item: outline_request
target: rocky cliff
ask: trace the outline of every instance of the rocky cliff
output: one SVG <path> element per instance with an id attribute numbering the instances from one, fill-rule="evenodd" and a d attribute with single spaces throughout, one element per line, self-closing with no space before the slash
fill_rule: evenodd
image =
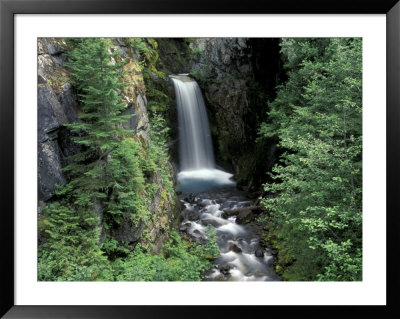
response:
<path id="1" fill-rule="evenodd" d="M 68 70 L 64 65 L 66 60 L 64 53 L 70 49 L 62 39 L 52 38 L 39 38 L 38 43 L 38 212 L 45 203 L 58 200 L 55 194 L 56 185 L 64 185 L 67 181 L 61 169 L 68 163 L 68 157 L 80 151 L 79 147 L 72 142 L 70 133 L 63 125 L 79 121 L 80 106 L 75 89 L 71 82 Z M 171 224 L 175 223 L 180 211 L 179 202 L 175 194 L 165 189 L 159 171 L 155 171 L 149 178 L 149 182 L 155 183 L 158 188 L 153 197 L 148 199 L 148 208 L 153 217 L 149 222 L 135 225 L 128 219 L 124 220 L 118 228 L 109 231 L 109 235 L 121 242 L 125 242 L 133 245 L 141 239 L 142 235 L 146 233 L 145 246 L 152 246 L 155 253 L 168 237 L 168 230 Z M 150 139 L 146 92 L 143 78 L 137 55 L 134 49 L 129 46 L 127 39 L 115 38 L 109 50 L 121 50 L 123 57 L 129 58 L 129 62 L 125 67 L 127 72 L 124 79 L 130 84 L 121 94 L 122 100 L 126 102 L 125 114 L 135 114 L 123 127 L 132 130 L 132 136 L 140 142 L 145 151 L 148 147 Z M 100 202 L 95 202 L 94 209 L 102 219 L 102 206 Z M 173 166 L 169 165 L 168 169 L 170 180 L 174 175 Z M 102 227 L 101 234 L 101 242 L 106 236 L 106 231 Z"/>
<path id="2" fill-rule="evenodd" d="M 204 38 L 194 41 L 190 46 L 195 53 L 194 62 L 191 68 L 191 75 L 197 79 L 204 92 L 209 112 L 209 116 L 218 163 L 222 166 L 233 168 L 239 187 L 251 192 L 257 191 L 265 178 L 265 174 L 272 166 L 276 158 L 275 151 L 275 144 L 271 141 L 267 143 L 256 143 L 258 126 L 266 117 L 268 101 L 275 95 L 274 88 L 280 83 L 283 72 L 281 66 L 279 51 L 279 43 L 277 39 L 220 38 Z"/>

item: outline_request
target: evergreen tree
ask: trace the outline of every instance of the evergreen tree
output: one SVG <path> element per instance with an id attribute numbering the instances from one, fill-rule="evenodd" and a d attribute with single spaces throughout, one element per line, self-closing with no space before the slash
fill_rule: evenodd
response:
<path id="1" fill-rule="evenodd" d="M 263 123 L 259 132 L 265 137 L 277 139 L 279 146 L 284 152 L 279 163 L 275 166 L 271 175 L 275 182 L 265 185 L 265 191 L 276 196 L 266 198 L 262 201 L 271 213 L 270 222 L 280 250 L 280 266 L 287 266 L 283 272 L 284 278 L 291 280 L 361 280 L 362 215 L 361 208 L 362 183 L 361 176 L 362 127 L 361 90 L 361 39 L 282 39 L 282 53 L 287 56 L 288 81 L 279 88 L 276 99 L 270 104 L 269 122 Z"/>
<path id="2" fill-rule="evenodd" d="M 124 218 L 129 217 L 136 223 L 148 214 L 146 204 L 138 194 L 143 187 L 144 179 L 136 156 L 137 148 L 136 142 L 131 138 L 125 138 L 133 132 L 122 128 L 122 124 L 132 115 L 121 115 L 127 103 L 122 103 L 119 94 L 126 84 L 122 81 L 124 64 L 127 62 L 120 57 L 120 52 L 116 51 L 111 54 L 107 48 L 110 40 L 94 38 L 96 39 L 84 39 L 78 42 L 78 46 L 68 55 L 69 59 L 67 65 L 71 70 L 81 101 L 83 111 L 80 117 L 80 122 L 67 125 L 77 136 L 73 140 L 78 144 L 83 146 L 85 150 L 73 157 L 74 162 L 65 168 L 71 179 L 69 184 L 60 191 L 60 195 L 66 195 L 77 205 L 91 207 L 96 198 L 104 203 L 103 215 L 106 228 L 117 226 Z"/>
<path id="3" fill-rule="evenodd" d="M 72 158 L 73 163 L 64 168 L 72 181 L 59 193 L 72 196 L 75 204 L 83 206 L 90 206 L 93 202 L 93 197 L 101 199 L 107 197 L 110 185 L 114 179 L 111 172 L 106 167 L 113 151 L 119 147 L 122 136 L 131 132 L 122 129 L 122 124 L 132 115 L 124 116 L 120 115 L 126 104 L 121 102 L 119 94 L 125 84 L 121 79 L 123 75 L 122 67 L 126 61 L 121 59 L 117 50 L 113 53 L 108 52 L 106 39 L 91 38 L 80 41 L 77 47 L 69 53 L 67 65 L 70 69 L 78 90 L 83 112 L 79 116 L 80 122 L 66 125 L 77 135 L 73 139 L 75 143 L 83 146 L 84 150 Z"/>
<path id="4" fill-rule="evenodd" d="M 38 280 L 43 281 L 82 281 L 105 280 L 112 280 L 111 267 L 103 253 L 100 249 L 98 243 L 99 239 L 98 220 L 91 212 L 82 208 L 70 209 L 67 203 L 56 203 L 43 208 L 41 214 L 39 221 L 39 230 L 46 239 L 45 243 L 39 246 L 38 253 Z"/>

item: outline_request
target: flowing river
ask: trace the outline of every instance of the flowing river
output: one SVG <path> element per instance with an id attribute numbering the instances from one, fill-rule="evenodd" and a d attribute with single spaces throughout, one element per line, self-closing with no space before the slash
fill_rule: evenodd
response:
<path id="1" fill-rule="evenodd" d="M 210 225 L 216 229 L 216 238 L 220 255 L 215 261 L 215 267 L 209 274 L 207 280 L 224 281 L 275 281 L 280 280 L 274 271 L 273 263 L 274 258 L 269 249 L 260 247 L 259 238 L 255 227 L 248 224 L 240 224 L 236 222 L 237 217 L 231 213 L 235 210 L 253 206 L 253 202 L 247 198 L 245 193 L 237 189 L 235 182 L 231 179 L 232 175 L 222 170 L 216 169 L 207 115 L 201 91 L 197 83 L 186 75 L 171 76 L 175 89 L 178 112 L 179 132 L 180 171 L 177 177 L 179 186 L 181 192 L 180 199 L 184 205 L 184 219 L 179 229 L 201 243 L 207 241 L 206 227 Z"/>
<path id="2" fill-rule="evenodd" d="M 260 245 L 258 236 L 252 226 L 237 224 L 235 216 L 227 216 L 225 212 L 234 209 L 251 206 L 252 202 L 247 199 L 244 193 L 236 189 L 235 185 L 228 187 L 215 188 L 209 191 L 200 193 L 196 195 L 191 194 L 181 195 L 181 201 L 185 204 L 184 216 L 184 220 L 181 225 L 181 231 L 185 231 L 194 239 L 201 242 L 207 240 L 206 229 L 207 225 L 213 226 L 216 230 L 216 236 L 220 254 L 220 257 L 215 260 L 215 268 L 209 275 L 208 280 L 227 281 L 274 281 L 279 280 L 273 269 L 273 256 L 268 248 L 263 249 Z"/>

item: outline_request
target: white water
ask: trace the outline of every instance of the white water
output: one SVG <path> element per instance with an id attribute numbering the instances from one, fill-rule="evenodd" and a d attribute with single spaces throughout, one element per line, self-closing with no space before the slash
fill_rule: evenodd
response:
<path id="1" fill-rule="evenodd" d="M 193 170 L 206 168 L 211 169 L 215 168 L 214 156 L 207 115 L 203 98 L 199 87 L 197 83 L 186 76 L 171 77 L 174 84 L 178 111 L 179 133 L 180 167 L 181 171 Z"/>
<path id="2" fill-rule="evenodd" d="M 179 182 L 179 189 L 187 193 L 198 193 L 215 187 L 224 186 L 235 185 L 235 182 L 230 179 L 233 175 L 223 171 L 216 169 L 196 169 L 198 170 L 183 171 L 178 174 L 177 178 Z"/>
<path id="3" fill-rule="evenodd" d="M 180 230 L 185 232 L 195 240 L 201 242 L 205 242 L 207 238 L 206 226 L 212 225 L 216 231 L 216 239 L 219 249 L 220 256 L 215 261 L 215 268 L 209 272 L 207 280 L 226 281 L 275 281 L 280 279 L 273 270 L 273 257 L 269 249 L 261 248 L 259 239 L 250 225 L 240 225 L 235 222 L 236 217 L 228 217 L 223 215 L 224 210 L 230 210 L 251 205 L 246 199 L 244 193 L 237 190 L 234 187 L 214 188 L 211 192 L 204 192 L 192 198 L 181 195 L 181 200 L 184 204 L 185 208 L 183 216 L 184 218 Z M 257 257 L 255 252 L 262 249 L 262 256 Z"/>
<path id="4" fill-rule="evenodd" d="M 174 84 L 178 112 L 179 134 L 179 148 L 180 172 L 177 177 L 179 184 L 179 190 L 189 193 L 198 193 L 214 187 L 234 185 L 235 183 L 231 180 L 232 174 L 216 169 L 211 137 L 207 115 L 204 102 L 201 91 L 197 83 L 186 75 L 180 75 L 176 76 L 170 76 Z"/>

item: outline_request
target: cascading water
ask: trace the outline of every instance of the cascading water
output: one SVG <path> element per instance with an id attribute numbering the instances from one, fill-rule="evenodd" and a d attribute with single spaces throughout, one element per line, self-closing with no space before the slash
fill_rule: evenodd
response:
<path id="1" fill-rule="evenodd" d="M 195 240 L 202 242 L 207 240 L 206 227 L 210 225 L 216 229 L 216 238 L 219 249 L 220 256 L 215 262 L 215 269 L 209 273 L 208 280 L 230 280 L 237 281 L 260 280 L 269 281 L 280 280 L 273 270 L 272 264 L 274 259 L 270 250 L 260 246 L 259 241 L 253 226 L 236 224 L 236 217 L 229 215 L 236 210 L 252 206 L 252 202 L 246 199 L 244 192 L 237 190 L 234 182 L 230 179 L 232 174 L 216 169 L 207 115 L 201 91 L 197 83 L 185 74 L 176 76 L 170 76 L 174 84 L 178 111 L 179 135 L 180 172 L 178 174 L 179 189 L 182 193 L 179 198 L 185 206 L 184 217 L 180 230 L 186 232 Z"/>
<path id="2" fill-rule="evenodd" d="M 180 75 L 176 76 L 170 76 L 174 84 L 175 90 L 178 113 L 179 133 L 179 148 L 180 170 L 178 177 L 179 187 L 182 192 L 196 192 L 203 191 L 216 186 L 231 185 L 235 183 L 230 180 L 232 174 L 216 169 L 215 164 L 211 137 L 207 115 L 204 102 L 201 91 L 196 81 L 185 75 Z"/>
<path id="3" fill-rule="evenodd" d="M 210 132 L 207 115 L 203 98 L 199 86 L 196 82 L 185 76 L 181 76 L 177 78 L 172 78 L 175 86 L 176 98 L 178 110 L 178 114 L 180 143 L 180 165 L 181 171 L 204 169 L 215 169 L 214 157 Z"/>

